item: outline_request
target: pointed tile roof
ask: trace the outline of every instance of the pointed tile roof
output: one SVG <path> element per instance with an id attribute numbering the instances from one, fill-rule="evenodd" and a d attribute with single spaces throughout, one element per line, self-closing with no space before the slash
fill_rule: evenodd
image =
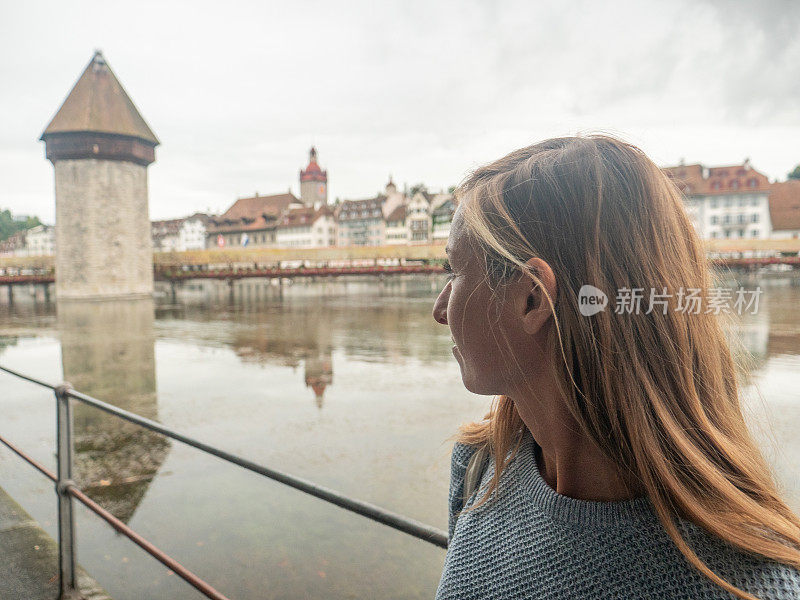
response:
<path id="1" fill-rule="evenodd" d="M 157 146 L 159 142 L 108 65 L 101 52 L 97 51 L 57 112 L 41 136 L 42 140 L 53 134 L 80 132 L 87 132 L 113 134 L 137 138 Z"/>

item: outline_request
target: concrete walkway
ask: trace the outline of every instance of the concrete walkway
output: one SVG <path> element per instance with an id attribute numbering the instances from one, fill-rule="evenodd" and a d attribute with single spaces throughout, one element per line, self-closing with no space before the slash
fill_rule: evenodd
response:
<path id="1" fill-rule="evenodd" d="M 58 564 L 58 544 L 0 487 L 0 600 L 57 600 L 59 595 Z M 111 600 L 107 593 L 79 567 L 78 572 L 78 582 L 82 593 L 74 599 L 82 598 L 86 600 Z"/>

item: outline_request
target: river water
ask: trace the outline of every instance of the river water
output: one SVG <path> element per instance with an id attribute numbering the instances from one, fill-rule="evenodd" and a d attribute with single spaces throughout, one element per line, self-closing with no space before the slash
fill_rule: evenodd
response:
<path id="1" fill-rule="evenodd" d="M 465 391 L 452 353 L 449 331 L 431 320 L 431 306 L 443 281 L 439 276 L 295 284 L 278 291 L 266 282 L 241 282 L 232 297 L 221 285 L 168 300 L 51 305 L 20 301 L 0 307 L 0 364 L 52 382 L 68 380 L 75 388 L 158 421 L 201 440 L 275 468 L 446 530 L 451 438 L 461 422 L 482 417 L 490 399 Z M 87 407 L 75 406 L 75 479 L 102 505 L 232 599 L 299 598 L 430 598 L 435 594 L 445 551 Z M 786 277 L 748 283 L 762 287 L 759 309 L 731 325 L 730 338 L 744 349 L 736 354 L 747 367 L 743 397 L 748 419 L 792 508 L 800 510 L 800 286 L 800 280 Z M 200 594 L 80 506 L 77 525 L 80 562 L 117 600 L 151 598 L 201 598 Z M 2 434 L 54 470 L 55 402 L 50 392 L 2 374 Z M 56 533 L 54 486 L 6 449 L 0 447 L 0 483 L 53 537 Z"/>

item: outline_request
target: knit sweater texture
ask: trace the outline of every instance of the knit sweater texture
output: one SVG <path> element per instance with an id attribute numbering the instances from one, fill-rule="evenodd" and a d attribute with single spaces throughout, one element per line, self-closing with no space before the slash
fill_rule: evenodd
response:
<path id="1" fill-rule="evenodd" d="M 494 473 L 494 460 L 489 458 L 478 488 L 466 502 L 462 499 L 465 470 L 476 447 L 456 443 L 453 451 L 449 500 L 449 544 L 436 599 L 536 599 L 637 600 L 641 599 L 712 600 L 736 598 L 698 572 L 681 554 L 656 517 L 652 503 L 645 497 L 623 501 L 605 502 L 577 500 L 557 493 L 543 480 L 536 462 L 536 443 L 527 433 L 515 458 L 502 473 L 498 499 L 460 516 L 456 513 L 473 505 Z M 680 533 L 702 560 L 722 578 L 763 600 L 783 600 L 800 598 L 800 572 L 793 568 L 744 553 L 683 519 L 678 524 Z"/>

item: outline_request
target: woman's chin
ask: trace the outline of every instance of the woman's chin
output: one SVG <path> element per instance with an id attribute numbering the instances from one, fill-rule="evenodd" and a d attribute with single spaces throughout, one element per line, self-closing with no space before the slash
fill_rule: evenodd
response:
<path id="1" fill-rule="evenodd" d="M 470 392 L 479 395 L 494 395 L 490 387 L 485 384 L 487 383 L 479 378 L 471 376 L 462 366 L 461 373 L 463 385 Z"/>

